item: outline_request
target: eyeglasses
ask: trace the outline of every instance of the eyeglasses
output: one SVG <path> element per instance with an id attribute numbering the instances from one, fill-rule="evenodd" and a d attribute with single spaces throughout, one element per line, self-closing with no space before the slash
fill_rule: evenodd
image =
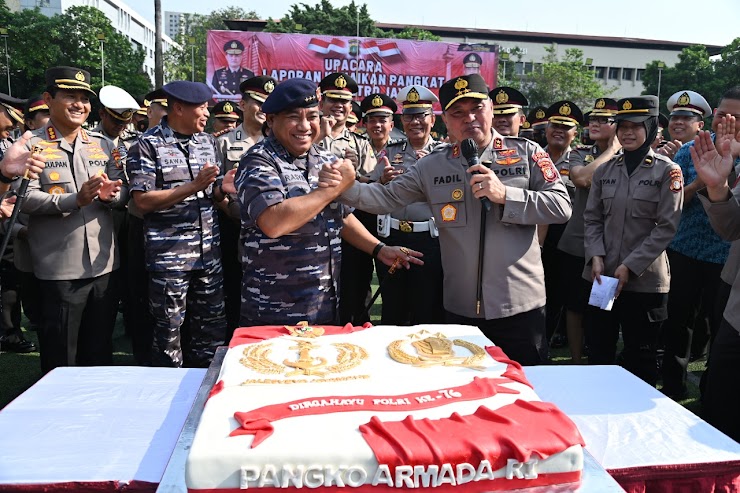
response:
<path id="1" fill-rule="evenodd" d="M 600 125 L 611 124 L 615 122 L 616 121 L 612 118 L 604 117 L 593 117 L 589 118 L 589 123 L 595 123 Z"/>
<path id="2" fill-rule="evenodd" d="M 431 115 L 431 113 L 429 112 L 422 112 L 424 113 L 410 114 L 403 114 L 402 117 L 402 121 L 406 123 L 410 123 L 414 121 L 414 120 L 418 120 L 420 122 L 424 120 L 427 116 Z"/>

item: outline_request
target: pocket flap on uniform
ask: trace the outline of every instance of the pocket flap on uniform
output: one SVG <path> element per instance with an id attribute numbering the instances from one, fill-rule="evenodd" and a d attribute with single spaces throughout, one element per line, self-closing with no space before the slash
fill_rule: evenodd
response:
<path id="1" fill-rule="evenodd" d="M 658 202 L 660 198 L 659 188 L 651 186 L 638 186 L 634 192 L 633 198 L 637 200 L 643 200 L 651 202 Z"/>

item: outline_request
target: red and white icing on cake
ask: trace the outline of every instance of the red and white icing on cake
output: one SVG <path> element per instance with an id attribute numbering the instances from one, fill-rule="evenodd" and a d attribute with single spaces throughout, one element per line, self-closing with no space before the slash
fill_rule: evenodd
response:
<path id="1" fill-rule="evenodd" d="M 579 481 L 583 465 L 583 441 L 573 422 L 553 405 L 539 401 L 518 363 L 512 362 L 475 327 L 452 325 L 430 325 L 407 327 L 324 327 L 320 337 L 295 337 L 284 327 L 258 327 L 237 329 L 217 380 L 203 412 L 186 466 L 186 483 L 191 493 L 226 492 L 249 488 L 267 492 L 304 488 L 322 491 L 388 492 L 411 488 L 422 492 L 478 492 L 506 490 Z"/>

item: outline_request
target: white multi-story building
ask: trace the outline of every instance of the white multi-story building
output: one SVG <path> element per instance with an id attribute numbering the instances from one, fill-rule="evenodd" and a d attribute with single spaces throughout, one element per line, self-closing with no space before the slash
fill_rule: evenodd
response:
<path id="1" fill-rule="evenodd" d="M 175 38 L 176 36 L 184 31 L 184 14 L 180 12 L 166 11 L 164 13 L 164 30 L 167 35 L 171 38 Z"/>
<path id="2" fill-rule="evenodd" d="M 115 29 L 120 33 L 128 38 L 132 45 L 136 49 L 142 48 L 145 53 L 143 68 L 153 81 L 155 64 L 154 58 L 155 42 L 155 26 L 149 22 L 122 1 L 118 0 L 12 0 L 7 5 L 12 10 L 18 10 L 38 7 L 43 14 L 50 16 L 64 13 L 68 9 L 75 6 L 88 6 L 97 8 L 106 15 Z M 177 44 L 168 36 L 163 34 L 162 39 L 163 53 Z"/>

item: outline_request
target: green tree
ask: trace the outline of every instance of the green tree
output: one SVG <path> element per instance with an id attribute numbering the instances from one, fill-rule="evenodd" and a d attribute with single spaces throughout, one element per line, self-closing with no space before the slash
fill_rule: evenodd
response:
<path id="1" fill-rule="evenodd" d="M 390 37 L 401 39 L 428 40 L 426 41 L 440 41 L 443 39 L 441 37 L 434 34 L 429 31 L 422 29 L 418 27 L 412 27 L 411 26 L 404 28 L 400 33 L 394 33 L 391 31 L 385 31 L 389 38 Z"/>
<path id="2" fill-rule="evenodd" d="M 97 91 L 101 85 L 101 67 L 100 42 L 95 35 L 102 33 L 106 39 L 104 46 L 106 84 L 118 85 L 133 94 L 146 93 L 152 84 L 143 70 L 144 52 L 140 49 L 135 51 L 128 39 L 113 28 L 107 18 L 100 10 L 90 7 L 72 7 L 65 14 L 46 17 L 37 9 L 26 10 L 10 15 L 0 9 L 0 19 L 9 29 L 8 47 L 11 60 L 11 74 L 13 94 L 24 98 L 43 92 L 45 86 L 44 73 L 46 68 L 57 65 L 69 65 L 83 68 L 91 73 L 93 89 Z"/>
<path id="3" fill-rule="evenodd" d="M 365 37 L 387 37 L 386 33 L 375 26 L 375 22 L 369 14 L 365 3 L 359 9 L 353 0 L 349 5 L 336 8 L 327 0 L 321 0 L 321 2 L 313 6 L 305 4 L 291 6 L 290 12 L 282 17 L 279 22 L 269 19 L 265 28 L 265 32 L 284 33 L 292 33 L 319 34 L 339 36 L 353 36 L 357 35 Z"/>
<path id="4" fill-rule="evenodd" d="M 10 59 L 11 82 L 12 94 L 19 97 L 27 97 L 39 94 L 44 90 L 44 73 L 47 68 L 58 64 L 57 60 L 61 59 L 61 51 L 56 43 L 50 42 L 48 37 L 39 35 L 39 33 L 51 33 L 58 25 L 57 19 L 42 15 L 38 9 L 34 10 L 29 9 L 13 14 L 4 12 L 0 13 L 0 23 L 8 29 L 7 47 Z M 7 92 L 7 70 L 3 52 L 2 54 L 2 77 L 0 77 L 0 87 L 3 92 Z"/>
<path id="5" fill-rule="evenodd" d="M 191 80 L 194 65 L 194 81 L 206 81 L 206 65 L 207 31 L 212 30 L 227 30 L 228 26 L 224 23 L 224 19 L 259 19 L 257 13 L 253 11 L 246 11 L 239 7 L 234 6 L 214 11 L 210 15 L 185 14 L 183 22 L 185 28 L 173 39 L 181 46 L 178 48 L 173 46 L 164 54 L 165 66 L 165 72 L 169 80 Z"/>
<path id="6" fill-rule="evenodd" d="M 732 43 L 724 47 L 719 58 L 712 59 L 705 46 L 697 45 L 684 48 L 678 56 L 679 60 L 673 67 L 665 67 L 660 70 L 658 59 L 646 65 L 643 81 L 645 88 L 644 94 L 658 95 L 658 85 L 660 81 L 660 109 L 665 112 L 667 99 L 674 93 L 684 90 L 692 90 L 702 95 L 712 106 L 716 106 L 724 92 L 740 82 L 740 38 L 736 38 Z"/>
<path id="7" fill-rule="evenodd" d="M 416 27 L 407 27 L 398 33 L 390 30 L 386 31 L 377 27 L 375 21 L 370 17 L 366 3 L 359 7 L 353 1 L 347 6 L 336 8 L 327 0 L 322 0 L 314 6 L 306 4 L 292 5 L 291 10 L 278 21 L 268 19 L 264 32 L 283 33 L 294 33 L 317 34 L 339 36 L 357 36 L 376 38 L 387 38 L 410 39 L 439 41 L 441 38 L 426 30 Z"/>
<path id="8" fill-rule="evenodd" d="M 544 47 L 547 53 L 539 64 L 535 64 L 533 70 L 528 73 L 517 73 L 516 63 L 521 63 L 522 55 L 521 50 L 512 49 L 506 65 L 506 78 L 503 74 L 503 61 L 500 62 L 499 69 L 498 85 L 514 87 L 518 89 L 527 96 L 530 107 L 541 105 L 546 106 L 560 100 L 568 100 L 575 103 L 584 110 L 591 107 L 596 99 L 606 96 L 613 92 L 613 88 L 606 88 L 597 81 L 591 68 L 584 63 L 582 50 L 574 48 L 566 49 L 563 57 L 558 57 L 556 46 Z"/>

